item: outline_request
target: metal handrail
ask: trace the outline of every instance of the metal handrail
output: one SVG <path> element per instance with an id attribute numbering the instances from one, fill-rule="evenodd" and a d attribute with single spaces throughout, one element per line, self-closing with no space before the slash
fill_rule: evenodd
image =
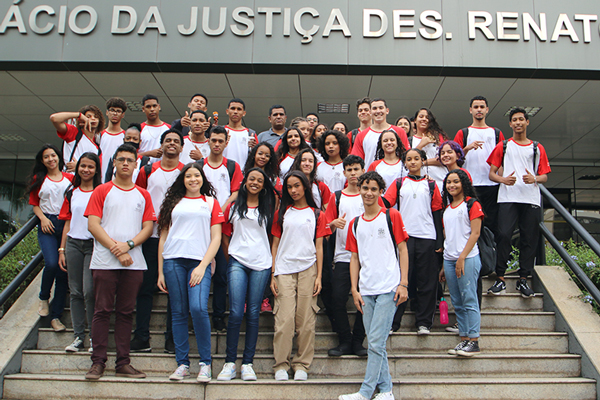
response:
<path id="1" fill-rule="evenodd" d="M 39 222 L 39 218 L 35 215 L 15 233 L 13 234 L 11 238 L 0 247 L 0 260 L 4 258 L 15 246 L 25 238 L 30 231 L 34 229 Z"/>

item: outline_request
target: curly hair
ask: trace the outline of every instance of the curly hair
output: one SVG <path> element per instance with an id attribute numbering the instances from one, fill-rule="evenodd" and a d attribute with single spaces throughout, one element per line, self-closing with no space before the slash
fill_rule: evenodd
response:
<path id="1" fill-rule="evenodd" d="M 299 129 L 295 127 L 291 127 L 281 136 L 281 140 L 277 152 L 277 156 L 279 160 L 282 160 L 289 151 L 289 147 L 287 139 L 290 132 L 294 131 L 300 136 L 300 140 L 299 151 L 306 148 L 310 148 L 306 142 L 302 133 Z"/>
<path id="2" fill-rule="evenodd" d="M 382 190 L 385 192 L 386 188 L 386 184 L 383 178 L 380 174 L 375 171 L 369 171 L 360 176 L 357 183 L 359 187 L 361 186 L 363 182 L 375 181 L 378 185 L 380 190 Z"/>
<path id="3" fill-rule="evenodd" d="M 416 122 L 416 120 L 418 115 L 420 111 L 425 110 L 427 113 L 428 119 L 427 134 L 432 135 L 436 146 L 438 146 L 440 142 L 439 137 L 441 136 L 445 142 L 450 139 L 449 138 L 444 130 L 440 126 L 430 109 L 426 108 L 420 108 L 415 114 L 414 118 Z"/>
<path id="4" fill-rule="evenodd" d="M 200 190 L 200 194 L 216 198 L 216 193 L 214 188 L 208 180 L 201 165 L 196 162 L 188 164 L 182 168 L 182 170 L 166 193 L 165 198 L 161 205 L 158 220 L 158 231 L 160 232 L 164 229 L 169 229 L 171 222 L 171 215 L 174 208 L 186 194 L 186 188 L 184 184 L 185 174 L 189 169 L 194 168 L 200 172 L 203 182 Z"/>
<path id="5" fill-rule="evenodd" d="M 96 129 L 93 133 L 98 134 L 104 130 L 105 126 L 105 119 L 103 114 L 99 107 L 92 105 L 87 105 L 80 108 L 79 112 L 84 115 L 89 111 L 93 112 L 98 122 Z M 82 128 L 84 124 L 83 121 L 78 121 L 79 126 L 77 127 Z"/>
<path id="6" fill-rule="evenodd" d="M 329 156 L 326 151 L 325 144 L 326 138 L 331 135 L 335 137 L 338 143 L 339 147 L 339 155 L 342 160 L 345 159 L 349 152 L 349 140 L 347 136 L 336 130 L 326 130 L 322 135 L 317 142 L 318 150 L 321 155 L 325 161 L 329 161 Z"/>
<path id="7" fill-rule="evenodd" d="M 463 194 L 463 198 L 470 197 L 478 200 L 475 190 L 466 172 L 460 169 L 454 169 L 448 173 L 444 179 L 443 184 L 442 193 L 442 197 L 444 208 L 453 201 L 453 197 L 447 192 L 447 181 L 448 177 L 452 174 L 457 174 L 461 182 Z"/>
<path id="8" fill-rule="evenodd" d="M 379 136 L 375 157 L 375 160 L 383 159 L 385 157 L 385 153 L 382 146 L 383 137 L 385 133 L 391 133 L 395 136 L 397 146 L 395 150 L 395 153 L 398 158 L 401 159 L 406 150 L 403 143 L 398 135 L 396 131 L 389 129 L 391 130 L 384 130 Z"/>
<path id="9" fill-rule="evenodd" d="M 417 152 L 423 161 L 427 160 L 427 156 L 424 150 L 416 148 L 413 148 L 409 149 L 403 153 L 401 159 L 404 165 L 405 163 L 406 165 L 406 159 L 407 155 L 410 151 L 414 151 Z"/>
<path id="10" fill-rule="evenodd" d="M 255 161 L 257 152 L 259 148 L 264 146 L 268 149 L 270 154 L 270 158 L 266 165 L 263 168 L 264 171 L 269 178 L 270 179 L 275 179 L 279 177 L 280 171 L 279 164 L 279 160 L 275 151 L 273 147 L 269 142 L 263 141 L 252 148 L 245 163 L 243 172 L 245 176 L 256 165 Z"/>
<path id="11" fill-rule="evenodd" d="M 288 181 L 291 177 L 295 177 L 299 179 L 303 185 L 305 198 L 308 206 L 313 208 L 317 208 L 316 204 L 313 197 L 312 190 L 312 186 L 309 182 L 305 174 L 300 171 L 290 171 L 284 178 L 283 186 L 282 197 L 279 210 L 279 214 L 277 223 L 283 228 L 284 217 L 289 207 L 294 206 L 294 201 L 288 191 L 287 186 Z"/>
<path id="12" fill-rule="evenodd" d="M 456 153 L 457 158 L 456 162 L 459 167 L 463 167 L 465 160 L 465 155 L 463 150 L 461 146 L 456 142 L 451 140 L 448 140 L 442 143 L 441 143 L 438 149 L 437 159 L 441 161 L 441 153 L 444 146 L 447 145 Z"/>

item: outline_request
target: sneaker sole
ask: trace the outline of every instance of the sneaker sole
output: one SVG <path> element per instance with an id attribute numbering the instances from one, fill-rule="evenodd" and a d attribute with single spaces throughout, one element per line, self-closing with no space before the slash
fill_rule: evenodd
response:
<path id="1" fill-rule="evenodd" d="M 144 349 L 130 350 L 131 353 L 148 353 L 152 352 L 152 348 L 146 348 Z"/>
<path id="2" fill-rule="evenodd" d="M 417 335 L 420 336 L 425 336 L 430 335 L 431 332 L 417 332 Z"/>
<path id="3" fill-rule="evenodd" d="M 472 357 L 472 356 L 480 354 L 480 351 L 476 352 L 468 352 L 468 353 L 462 350 L 460 350 L 456 352 L 456 354 L 461 356 L 468 357 Z"/>
<path id="4" fill-rule="evenodd" d="M 230 381 L 236 378 L 234 377 L 224 377 L 218 376 L 217 379 L 219 381 Z"/>
<path id="5" fill-rule="evenodd" d="M 257 381 L 257 377 L 255 376 L 251 376 L 249 377 L 242 377 L 242 380 L 245 381 Z"/>
<path id="6" fill-rule="evenodd" d="M 457 355 L 457 351 L 453 349 L 451 349 L 447 351 L 447 354 L 452 355 Z"/>
<path id="7" fill-rule="evenodd" d="M 115 376 L 118 377 L 130 378 L 137 379 L 141 379 L 146 378 L 146 375 L 136 375 L 130 374 L 116 373 Z"/>
<path id="8" fill-rule="evenodd" d="M 526 295 L 522 294 L 520 295 L 524 298 L 530 298 L 535 297 L 535 294 L 530 295 Z"/>
<path id="9" fill-rule="evenodd" d="M 185 376 L 177 376 L 175 377 L 171 376 L 170 375 L 169 380 L 176 381 L 180 381 L 186 379 L 190 377 L 191 376 L 187 375 Z"/>
<path id="10" fill-rule="evenodd" d="M 200 382 L 209 382 L 213 379 L 211 378 L 197 378 L 197 381 Z"/>
<path id="11" fill-rule="evenodd" d="M 98 376 L 88 377 L 86 374 L 85 379 L 88 380 L 99 380 L 103 375 Z"/>
<path id="12" fill-rule="evenodd" d="M 458 334 L 459 332 L 459 330 L 458 329 L 450 328 L 445 328 L 446 331 L 452 333 Z"/>
<path id="13" fill-rule="evenodd" d="M 65 347 L 65 352 L 70 353 L 75 353 L 81 351 L 85 350 L 82 347 L 82 349 L 66 348 Z"/>

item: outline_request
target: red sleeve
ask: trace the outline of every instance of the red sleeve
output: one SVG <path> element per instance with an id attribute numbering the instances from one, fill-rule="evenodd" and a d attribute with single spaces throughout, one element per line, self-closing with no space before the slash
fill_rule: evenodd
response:
<path id="1" fill-rule="evenodd" d="M 537 175 L 540 175 L 550 173 L 551 171 L 550 165 L 547 156 L 547 154 L 544 148 L 541 144 L 538 144 L 539 159 L 539 163 L 537 173 Z"/>
<path id="2" fill-rule="evenodd" d="M 463 148 L 467 145 L 463 143 L 463 131 L 462 129 L 458 131 L 454 138 L 454 141 L 457 143 Z"/>
<path id="3" fill-rule="evenodd" d="M 347 133 L 347 137 L 349 141 L 350 146 L 352 146 L 353 145 L 352 140 L 352 131 L 351 131 Z M 350 150 L 352 150 L 351 148 Z"/>
<path id="4" fill-rule="evenodd" d="M 368 131 L 368 129 L 366 129 L 362 131 L 356 136 L 354 144 L 351 153 L 352 155 L 356 155 L 364 159 L 365 156 L 363 146 L 363 141 L 365 136 Z"/>
<path id="5" fill-rule="evenodd" d="M 353 253 L 358 253 L 357 242 L 353 232 L 354 224 L 354 220 L 355 222 L 356 218 L 361 218 L 361 216 L 358 216 L 354 218 L 349 222 L 349 227 L 347 235 L 346 245 L 345 249 Z"/>
<path id="6" fill-rule="evenodd" d="M 224 221 L 225 221 L 222 226 L 222 233 L 230 237 L 232 236 L 233 229 L 233 225 L 230 221 L 230 214 L 232 206 L 234 202 L 228 204 L 224 213 Z"/>
<path id="7" fill-rule="evenodd" d="M 145 207 L 142 222 L 151 221 L 155 221 L 157 220 L 149 192 L 145 189 L 139 188 L 140 193 L 142 194 L 145 200 Z"/>
<path id="8" fill-rule="evenodd" d="M 432 211 L 437 211 L 442 210 L 443 206 L 442 199 L 440 192 L 438 188 L 436 183 L 431 203 Z"/>
<path id="9" fill-rule="evenodd" d="M 138 186 L 144 189 L 147 189 L 147 182 L 148 178 L 146 175 L 146 171 L 145 167 L 141 167 L 139 172 L 135 183 Z"/>
<path id="10" fill-rule="evenodd" d="M 335 195 L 335 193 L 332 193 L 329 200 L 327 209 L 326 209 L 325 213 L 327 221 L 327 223 L 331 223 L 334 220 L 338 218 L 338 213 Z"/>
<path id="11" fill-rule="evenodd" d="M 459 168 L 466 173 L 468 177 L 472 184 L 473 181 L 471 175 L 466 169 L 462 168 Z"/>
<path id="12" fill-rule="evenodd" d="M 62 172 L 63 177 L 67 178 L 70 182 L 72 182 L 74 178 L 74 175 L 70 173 L 64 172 Z"/>
<path id="13" fill-rule="evenodd" d="M 493 165 L 499 168 L 501 167 L 503 155 L 503 143 L 499 142 L 494 149 L 490 155 L 487 160 L 487 162 L 490 166 Z"/>
<path id="14" fill-rule="evenodd" d="M 278 140 L 275 145 L 274 148 L 275 152 L 277 152 L 281 143 L 281 139 L 278 139 Z"/>
<path id="15" fill-rule="evenodd" d="M 390 209 L 390 217 L 396 242 L 398 244 L 407 240 L 408 236 L 399 211 L 394 209 Z"/>
<path id="16" fill-rule="evenodd" d="M 281 238 L 282 231 L 281 227 L 278 222 L 278 219 L 280 210 L 276 210 L 278 211 L 275 211 L 274 218 L 272 226 L 272 235 L 276 237 Z"/>
<path id="17" fill-rule="evenodd" d="M 113 182 L 109 182 L 104 184 L 97 187 L 93 192 L 91 196 L 85 211 L 84 214 L 85 217 L 92 215 L 102 218 L 103 214 L 103 208 L 104 202 L 108 193 L 109 193 L 113 186 Z"/>
<path id="18" fill-rule="evenodd" d="M 283 189 L 282 181 L 279 176 L 278 178 L 277 176 L 276 181 L 274 187 L 277 192 L 277 194 L 281 199 L 282 195 Z"/>
<path id="19" fill-rule="evenodd" d="M 370 164 L 370 165 L 367 171 L 367 172 L 372 171 L 376 171 L 376 167 L 380 164 L 382 160 L 377 160 Z"/>
<path id="20" fill-rule="evenodd" d="M 481 205 L 478 201 L 474 201 L 469 213 L 469 220 L 473 220 L 477 218 L 484 217 L 484 214 Z"/>
<path id="21" fill-rule="evenodd" d="M 325 237 L 326 237 L 332 234 L 331 230 L 328 223 L 327 224 L 327 219 L 325 213 L 321 212 L 317 221 L 316 222 L 316 238 Z"/>
<path id="22" fill-rule="evenodd" d="M 391 206 L 397 204 L 398 198 L 397 180 L 394 180 L 387 190 L 383 197 L 390 205 Z"/>
<path id="23" fill-rule="evenodd" d="M 212 210 L 211 215 L 211 226 L 224 223 L 225 221 L 224 215 L 221 207 L 217 199 L 213 198 L 214 201 Z"/>
<path id="24" fill-rule="evenodd" d="M 505 138 L 501 130 L 499 133 L 499 142 L 501 142 L 505 140 Z"/>
<path id="25" fill-rule="evenodd" d="M 318 181 L 318 187 L 321 195 L 322 203 L 322 207 L 328 205 L 332 194 L 330 190 L 326 184 L 324 182 Z"/>
<path id="26" fill-rule="evenodd" d="M 36 190 L 30 192 L 29 199 L 29 204 L 33 206 L 39 206 L 40 203 L 39 192 L 41 188 L 41 184 Z M 35 177 L 34 180 L 35 182 Z"/>
<path id="27" fill-rule="evenodd" d="M 402 143 L 403 144 L 405 149 L 409 149 L 410 147 L 408 140 L 407 135 L 403 128 L 401 128 L 397 126 L 392 126 L 400 138 Z"/>
<path id="28" fill-rule="evenodd" d="M 244 177 L 241 171 L 239 164 L 236 161 L 235 165 L 235 168 L 231 183 L 230 184 L 230 192 L 233 193 L 239 190 Z"/>
<path id="29" fill-rule="evenodd" d="M 71 220 L 72 216 L 70 208 L 69 200 L 66 196 L 65 198 L 58 217 L 59 220 Z"/>
<path id="30" fill-rule="evenodd" d="M 78 128 L 72 125 L 66 123 L 67 129 L 66 133 L 62 133 L 58 131 L 57 132 L 58 137 L 65 141 L 65 142 L 69 143 L 76 140 L 76 137 L 78 133 Z"/>

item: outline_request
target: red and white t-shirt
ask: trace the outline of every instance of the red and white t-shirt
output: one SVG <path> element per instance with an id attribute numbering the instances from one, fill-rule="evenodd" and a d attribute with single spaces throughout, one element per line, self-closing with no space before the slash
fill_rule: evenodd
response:
<path id="1" fill-rule="evenodd" d="M 454 261 L 458 259 L 465 247 L 471 234 L 471 221 L 477 218 L 482 218 L 484 215 L 481 205 L 478 201 L 474 202 L 469 213 L 466 201 L 463 201 L 455 207 L 448 205 L 443 215 L 443 223 L 445 232 L 444 249 L 443 257 L 446 260 Z M 479 250 L 476 242 L 473 248 L 466 258 L 470 258 L 479 255 Z"/>
<path id="2" fill-rule="evenodd" d="M 39 206 L 44 214 L 53 215 L 59 215 L 65 196 L 65 192 L 70 185 L 74 175 L 62 171 L 62 176 L 60 180 L 55 181 L 46 176 L 42 184 L 37 191 L 31 191 L 29 199 L 29 204 L 33 206 Z"/>
<path id="3" fill-rule="evenodd" d="M 259 215 L 258 208 L 254 207 L 248 207 L 245 218 L 240 218 L 237 210 L 232 210 L 232 206 L 236 203 L 230 203 L 225 212 L 225 218 L 226 222 L 223 226 L 223 233 L 231 238 L 229 244 L 228 253 L 243 265 L 252 270 L 264 270 L 272 267 L 272 256 L 267 229 L 267 222 L 263 220 L 262 227 L 259 223 Z"/>
<path id="4" fill-rule="evenodd" d="M 73 190 L 70 201 L 66 196 L 58 218 L 61 220 L 70 220 L 70 229 L 66 236 L 74 239 L 83 240 L 93 239 L 93 237 L 88 230 L 88 220 L 83 216 L 93 191 L 94 190 L 84 191 L 79 187 Z"/>
<path id="5" fill-rule="evenodd" d="M 282 180 L 289 171 L 295 159 L 294 157 L 288 154 L 286 154 L 284 158 L 280 161 L 280 178 L 281 176 Z"/>
<path id="6" fill-rule="evenodd" d="M 464 142 L 462 129 L 458 131 L 454 139 L 463 148 L 476 141 L 480 141 L 484 142 L 481 148 L 471 150 L 467 153 L 463 167 L 471 173 L 473 186 L 493 186 L 499 184 L 489 180 L 489 165 L 486 163 L 488 158 L 497 145 L 495 131 L 493 127 L 486 127 L 484 128 L 469 126 L 468 131 L 467 143 Z M 502 131 L 499 134 L 499 142 L 503 142 L 504 138 Z"/>
<path id="7" fill-rule="evenodd" d="M 248 157 L 249 148 L 248 143 L 250 135 L 257 140 L 255 132 L 245 128 L 238 130 L 233 129 L 226 125 L 225 127 L 228 132 L 228 142 L 226 147 L 223 152 L 223 156 L 229 159 L 236 161 L 239 165 L 244 166 Z"/>
<path id="8" fill-rule="evenodd" d="M 313 198 L 316 204 L 317 208 L 321 209 L 322 208 L 327 205 L 331 196 L 331 192 L 327 186 L 327 185 L 320 181 L 317 181 L 312 184 L 312 190 Z"/>
<path id="9" fill-rule="evenodd" d="M 284 215 L 283 228 L 278 224 L 278 218 L 279 210 L 275 213 L 272 234 L 280 239 L 275 261 L 275 276 L 282 274 L 291 274 L 301 272 L 311 267 L 316 261 L 316 255 L 315 238 L 325 237 L 332 233 L 327 223 L 325 213 L 320 212 L 318 221 L 315 220 L 315 212 L 313 208 L 309 207 L 301 208 L 289 207 Z"/>
<path id="10" fill-rule="evenodd" d="M 121 189 L 112 182 L 108 182 L 97 187 L 92 194 L 84 214 L 85 218 L 93 215 L 101 218 L 100 225 L 113 240 L 125 242 L 134 238 L 141 231 L 143 222 L 150 221 L 156 221 L 156 218 L 150 195 L 145 189 L 135 186 L 128 190 Z M 128 252 L 133 261 L 132 265 L 126 267 L 122 266 L 117 257 L 112 254 L 109 248 L 105 247 L 95 239 L 93 253 L 90 265 L 90 269 L 112 270 L 116 269 L 139 270 L 146 270 L 147 266 L 143 255 L 141 246 L 136 246 Z"/>
<path id="11" fill-rule="evenodd" d="M 141 168 L 135 184 L 147 190 L 151 197 L 154 210 L 159 213 L 167 191 L 173 183 L 184 166 L 184 164 L 180 162 L 174 169 L 167 170 L 162 167 L 160 160 L 151 165 L 150 174 L 146 175 L 146 168 Z M 152 237 L 157 238 L 160 236 L 157 224 L 154 224 L 154 227 Z"/>
<path id="12" fill-rule="evenodd" d="M 161 147 L 160 140 L 162 133 L 171 128 L 169 124 L 163 122 L 162 124 L 157 126 L 149 125 L 144 122 L 141 124 L 142 130 L 140 134 L 141 142 L 139 148 L 140 153 L 157 149 Z M 161 159 L 159 158 L 151 157 L 149 162 L 155 162 Z"/>
<path id="13" fill-rule="evenodd" d="M 435 166 L 423 166 L 421 169 L 421 175 L 423 176 L 428 175 L 430 178 L 435 180 L 440 193 L 443 186 L 443 182 L 447 173 L 447 168 L 441 165 L 439 166 Z M 434 143 L 430 143 L 425 146 L 421 149 L 426 153 L 428 160 L 433 160 L 437 159 L 438 155 L 439 144 L 437 145 Z M 421 137 L 413 136 L 411 140 L 412 140 L 412 147 L 415 148 L 419 145 L 422 139 Z M 441 144 L 445 139 L 440 135 L 438 139 Z"/>
<path id="14" fill-rule="evenodd" d="M 359 156 L 365 161 L 365 168 L 368 169 L 371 163 L 375 161 L 376 150 L 379 139 L 382 132 L 373 130 L 371 127 L 360 132 L 356 137 L 351 154 Z M 410 148 L 408 142 L 406 132 L 401 128 L 393 125 L 392 124 L 388 130 L 393 130 L 397 133 L 406 149 Z"/>
<path id="15" fill-rule="evenodd" d="M 332 164 L 326 161 L 325 161 L 318 163 L 316 175 L 317 180 L 324 182 L 327 186 L 331 192 L 342 190 L 346 185 L 346 178 L 344 174 L 343 160 L 336 164 Z"/>
<path id="16" fill-rule="evenodd" d="M 407 232 L 411 237 L 435 240 L 437 238 L 433 217 L 433 212 L 442 209 L 442 199 L 439 190 L 435 190 L 432 197 L 428 179 L 423 178 L 419 180 L 415 180 L 411 177 L 405 177 L 402 181 L 400 192 L 399 210 L 405 224 Z M 391 206 L 398 203 L 397 195 L 398 193 L 397 182 L 395 180 L 385 193 L 384 197 Z"/>
<path id="17" fill-rule="evenodd" d="M 204 163 L 203 170 L 207 178 L 214 188 L 216 192 L 216 196 L 220 204 L 225 204 L 233 192 L 239 191 L 243 177 L 239 164 L 236 163 L 234 172 L 231 178 L 227 169 L 227 160 L 224 156 L 223 158 L 222 164 L 215 168 L 208 163 L 208 158 L 204 158 Z"/>
<path id="18" fill-rule="evenodd" d="M 334 220 L 345 214 L 346 226 L 342 229 L 336 228 L 335 232 L 336 238 L 334 256 L 333 262 L 344 262 L 349 263 L 351 258 L 351 252 L 346 249 L 347 231 L 348 233 L 349 222 L 354 218 L 363 214 L 364 212 L 364 204 L 361 197 L 358 193 L 354 195 L 345 194 L 342 190 L 339 203 L 339 211 L 337 207 L 335 193 L 332 193 L 326 212 L 327 222 L 329 224 Z"/>
<path id="19" fill-rule="evenodd" d="M 389 164 L 382 159 L 375 161 L 369 166 L 368 171 L 375 171 L 381 175 L 385 182 L 388 188 L 397 178 L 408 175 L 401 160 L 398 161 L 394 164 Z"/>
<path id="20" fill-rule="evenodd" d="M 346 245 L 346 249 L 353 253 L 358 253 L 360 263 L 359 288 L 361 295 L 373 296 L 388 293 L 396 290 L 401 280 L 401 275 L 398 258 L 397 244 L 407 240 L 408 236 L 400 214 L 397 210 L 390 209 L 390 217 L 396 242 L 392 244 L 392 239 L 390 235 L 386 217 L 386 209 L 382 207 L 379 213 L 373 220 L 364 220 L 364 214 L 355 218 L 350 223 Z M 360 218 L 356 233 L 354 229 L 354 222 L 356 218 Z"/>
<path id="21" fill-rule="evenodd" d="M 101 167 L 102 175 L 103 182 L 106 175 L 107 168 L 113 168 L 113 165 L 108 161 L 113 157 L 115 152 L 119 146 L 123 144 L 123 140 L 125 132 L 124 130 L 116 134 L 113 134 L 105 130 L 101 132 L 100 140 L 101 158 Z"/>
<path id="22" fill-rule="evenodd" d="M 82 154 L 86 152 L 90 152 L 99 155 L 100 151 L 98 146 L 93 139 L 90 139 L 83 131 L 81 138 L 74 151 L 73 152 L 79 130 L 78 128 L 70 124 L 66 124 L 67 130 L 64 134 L 57 131 L 57 135 L 64 141 L 63 150 L 63 155 L 65 163 L 72 161 L 78 161 Z"/>
<path id="23" fill-rule="evenodd" d="M 203 195 L 196 198 L 183 197 L 173 209 L 171 216 L 171 225 L 164 246 L 162 255 L 164 259 L 183 258 L 191 259 L 201 261 L 204 257 L 207 251 L 211 241 L 211 226 L 223 223 L 224 219 L 221 207 L 216 199 L 212 198 L 207 198 Z"/>
<path id="24" fill-rule="evenodd" d="M 194 142 L 189 136 L 185 136 L 184 139 L 182 151 L 179 158 L 184 165 L 192 162 L 196 162 L 201 160 L 195 160 L 190 157 L 190 152 L 194 150 L 199 150 L 201 153 L 203 158 L 207 158 L 210 153 L 209 141 L 207 140 L 203 142 Z"/>
<path id="25" fill-rule="evenodd" d="M 516 143 L 512 137 L 507 143 L 506 154 L 504 154 L 504 161 L 503 176 L 507 177 L 514 172 L 516 179 L 514 186 L 500 185 L 498 196 L 498 203 L 523 203 L 541 206 L 541 198 L 539 188 L 536 184 L 525 184 L 522 177 L 527 174 L 527 171 L 537 175 L 547 174 L 551 172 L 550 165 L 544 147 L 538 143 L 535 165 L 537 166 L 537 171 L 534 171 L 534 148 L 532 140 L 528 145 L 523 145 Z M 493 165 L 499 168 L 502 167 L 503 145 L 501 141 L 494 149 L 487 161 L 488 165 Z"/>

